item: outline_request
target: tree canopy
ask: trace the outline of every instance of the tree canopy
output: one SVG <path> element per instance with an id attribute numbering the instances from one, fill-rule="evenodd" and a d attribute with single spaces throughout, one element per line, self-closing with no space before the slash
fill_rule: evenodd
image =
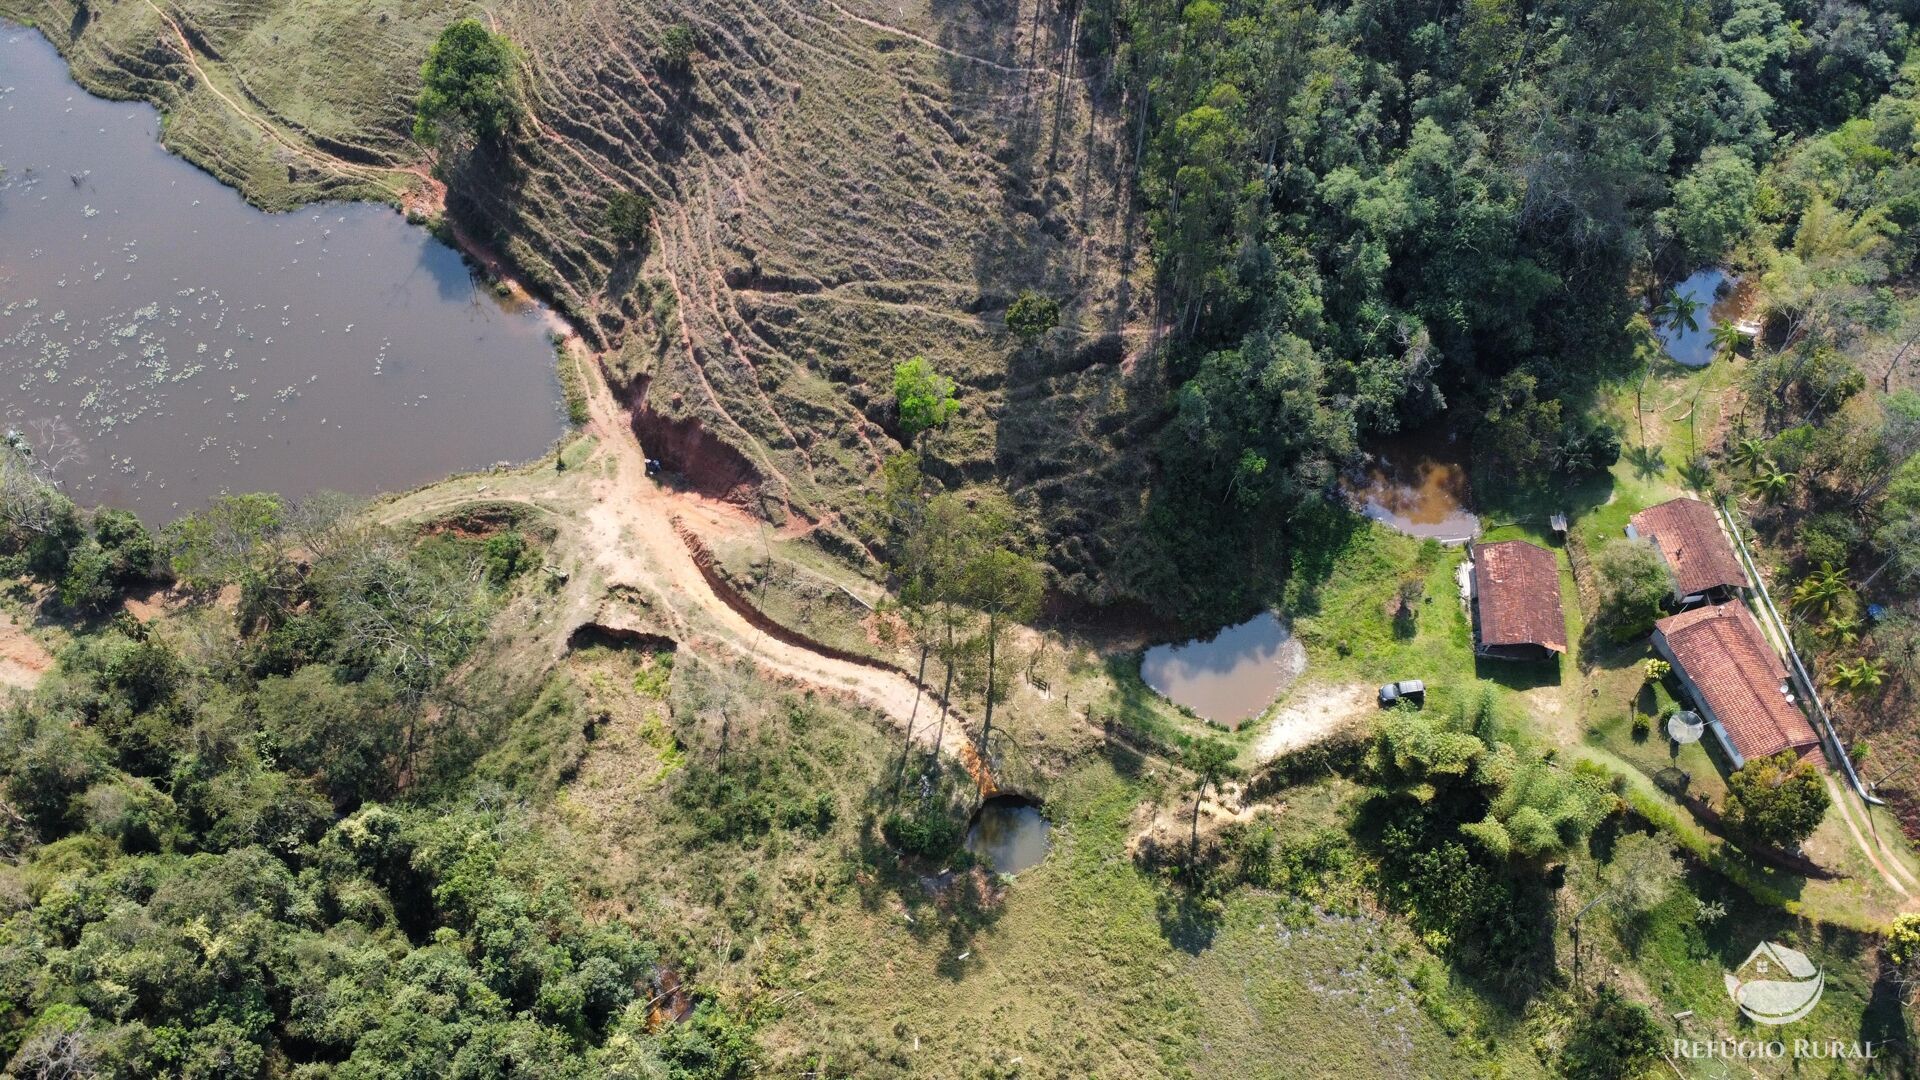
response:
<path id="1" fill-rule="evenodd" d="M 1811 326 L 1857 322 L 1885 303 L 1866 282 L 1918 236 L 1906 198 L 1913 109 L 1881 98 L 1899 86 L 1907 39 L 1890 12 L 1847 2 L 1817 18 L 1806 4 L 1739 0 L 1706 8 L 1658 0 L 1414 6 L 1366 1 L 1091 0 L 1079 22 L 1083 48 L 1136 102 L 1141 198 L 1166 304 L 1166 357 L 1172 403 L 1148 502 L 1149 552 L 1180 552 L 1229 570 L 1176 582 L 1128 568 L 1135 594 L 1182 614 L 1246 608 L 1239 584 L 1285 555 L 1260 537 L 1290 529 L 1325 490 L 1323 463 L 1344 464 L 1357 441 L 1445 420 L 1473 444 L 1476 474 L 1490 487 L 1541 488 L 1613 464 L 1620 440 L 1592 407 L 1606 383 L 1639 365 L 1635 283 L 1668 280 L 1740 246 L 1780 236 L 1793 251 L 1768 278 L 1801 282 Z M 1278 355 L 1298 378 L 1267 381 L 1241 376 Z M 1814 371 L 1795 358 L 1781 374 L 1803 381 Z M 1795 147 L 1789 167 L 1774 164 L 1780 147 Z"/>
<path id="2" fill-rule="evenodd" d="M 1815 765 L 1787 750 L 1773 756 L 1751 760 L 1729 776 L 1724 816 L 1731 827 L 1755 842 L 1789 848 L 1796 846 L 1815 831 L 1828 809 L 1830 797 Z"/>
<path id="3" fill-rule="evenodd" d="M 1616 539 L 1605 544 L 1593 558 L 1594 571 L 1599 583 L 1598 613 L 1596 621 L 1610 640 L 1620 643 L 1647 636 L 1673 597 L 1672 579 L 1665 561 L 1651 543 Z"/>
<path id="4" fill-rule="evenodd" d="M 1006 317 L 1007 327 L 1024 341 L 1031 343 L 1042 337 L 1058 325 L 1060 317 L 1060 306 L 1058 301 L 1031 290 L 1025 290 L 1010 304 Z"/>
<path id="5" fill-rule="evenodd" d="M 952 379 L 939 373 L 924 357 L 916 356 L 895 366 L 893 378 L 894 396 L 902 432 L 910 443 L 927 430 L 943 426 L 959 407 L 955 397 L 956 386 Z"/>
<path id="6" fill-rule="evenodd" d="M 416 111 L 414 137 L 429 146 L 440 142 L 442 130 L 452 127 L 463 131 L 483 142 L 494 142 L 512 131 L 517 117 L 516 50 L 506 38 L 492 32 L 477 19 L 462 19 L 448 26 L 430 49 L 421 71 L 423 84 Z"/>

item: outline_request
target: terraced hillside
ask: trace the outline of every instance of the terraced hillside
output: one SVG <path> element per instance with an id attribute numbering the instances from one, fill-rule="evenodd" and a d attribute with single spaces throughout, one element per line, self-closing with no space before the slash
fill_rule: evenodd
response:
<path id="1" fill-rule="evenodd" d="M 889 373 L 894 362 L 921 353 L 962 382 L 963 414 L 935 448 L 954 480 L 1001 479 L 1039 511 L 1071 588 L 1097 596 L 1140 487 L 1143 435 L 1162 399 L 1157 372 L 1141 362 L 1152 305 L 1126 181 L 1122 109 L 1078 69 L 1070 15 L 1027 1 L 879 5 L 858 0 L 775 0 L 674 6 L 623 0 L 518 0 L 484 9 L 432 0 L 324 0 L 0 0 L 0 12 L 41 26 L 91 89 L 154 99 L 169 109 L 168 142 L 272 208 L 318 197 L 396 198 L 424 187 L 423 153 L 408 137 L 420 61 L 438 28 L 466 14 L 487 18 L 522 49 L 529 114 L 509 153 L 450 153 L 439 163 L 454 219 L 545 289 L 599 346 L 631 401 L 645 445 L 704 489 L 753 504 L 776 522 L 851 539 L 836 522 L 895 443 L 890 433 Z M 1039 346 L 1023 350 L 1002 325 L 1005 305 L 1024 287 L 1061 299 L 1067 324 Z M 609 195 L 644 191 L 659 204 L 651 243 L 620 246 L 601 224 Z M 696 49 L 684 69 L 668 61 L 659 43 L 674 25 L 690 29 Z"/>

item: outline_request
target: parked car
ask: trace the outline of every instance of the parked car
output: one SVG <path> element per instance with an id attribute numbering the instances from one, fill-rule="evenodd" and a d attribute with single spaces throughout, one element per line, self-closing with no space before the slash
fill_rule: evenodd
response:
<path id="1" fill-rule="evenodd" d="M 1379 705 L 1384 708 L 1396 705 L 1403 701 L 1419 706 L 1424 704 L 1425 688 L 1423 680 L 1404 680 L 1384 685 L 1380 689 L 1378 695 Z"/>

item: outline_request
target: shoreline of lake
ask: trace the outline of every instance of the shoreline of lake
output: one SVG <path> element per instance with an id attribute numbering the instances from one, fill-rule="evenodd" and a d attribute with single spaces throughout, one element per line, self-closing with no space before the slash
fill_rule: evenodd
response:
<path id="1" fill-rule="evenodd" d="M 121 506 L 157 522 L 194 508 L 225 491 L 271 490 L 293 497 L 324 488 L 370 495 L 543 455 L 566 429 L 553 353 L 554 313 L 520 298 L 503 301 L 476 278 L 463 256 L 381 203 L 326 203 L 276 215 L 253 208 L 234 189 L 159 144 L 159 112 L 148 104 L 95 98 L 81 87 L 51 44 L 33 29 L 0 22 L 0 53 L 9 77 L 0 92 L 0 347 L 0 427 L 18 429 L 77 502 Z"/>

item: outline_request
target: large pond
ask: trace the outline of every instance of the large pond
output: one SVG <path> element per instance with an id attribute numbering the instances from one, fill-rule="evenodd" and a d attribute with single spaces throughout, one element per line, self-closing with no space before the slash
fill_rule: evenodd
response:
<path id="1" fill-rule="evenodd" d="M 1142 680 L 1152 689 L 1205 719 L 1234 728 L 1264 711 L 1305 668 L 1306 658 L 1303 648 L 1285 625 L 1273 612 L 1265 612 L 1244 623 L 1223 629 L 1210 638 L 1153 647 L 1144 652 L 1141 668 Z"/>
<path id="2" fill-rule="evenodd" d="M 1050 848 L 1051 825 L 1036 807 L 1026 800 L 1015 796 L 995 796 L 985 801 L 970 826 L 966 846 L 970 852 L 988 858 L 998 873 L 1013 875 L 1035 866 L 1044 859 Z"/>
<path id="3" fill-rule="evenodd" d="M 1717 351 L 1713 342 L 1713 327 L 1720 323 L 1741 323 L 1752 298 L 1751 284 L 1733 276 L 1721 268 L 1704 268 L 1693 273 L 1674 287 L 1674 291 L 1695 305 L 1692 327 L 1675 318 L 1655 319 L 1655 331 L 1669 356 L 1686 367 L 1704 367 L 1713 360 Z"/>
<path id="4" fill-rule="evenodd" d="M 1477 534 L 1480 521 L 1469 508 L 1471 498 L 1463 444 L 1449 439 L 1438 428 L 1379 440 L 1369 446 L 1365 466 L 1342 482 L 1363 515 L 1408 535 L 1446 540 L 1469 538 Z"/>
<path id="5" fill-rule="evenodd" d="M 409 487 L 457 471 L 537 456 L 564 428 L 545 311 L 530 305 L 503 304 L 474 280 L 460 256 L 382 205 L 325 205 L 277 216 L 251 209 L 231 190 L 160 147 L 154 108 L 90 97 L 71 80 L 61 59 L 39 34 L 0 22 L 0 427 L 20 429 L 76 501 L 125 507 L 163 521 L 223 491 L 268 490 L 297 495 L 323 488 L 365 493 Z"/>

